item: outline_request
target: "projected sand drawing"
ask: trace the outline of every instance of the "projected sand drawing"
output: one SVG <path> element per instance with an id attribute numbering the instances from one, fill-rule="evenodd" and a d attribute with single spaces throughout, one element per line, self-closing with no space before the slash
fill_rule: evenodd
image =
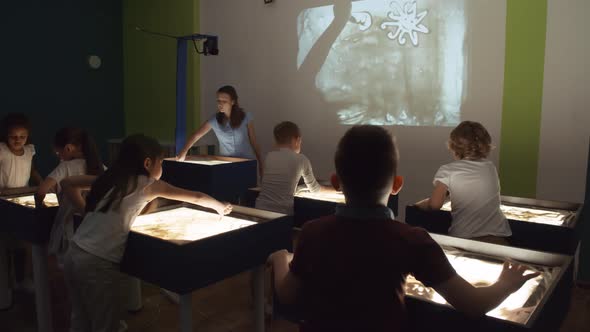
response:
<path id="1" fill-rule="evenodd" d="M 395 30 L 387 32 L 387 37 L 393 40 L 397 39 L 400 45 L 406 45 L 406 35 L 410 37 L 411 41 L 414 46 L 418 46 L 418 32 L 423 33 L 428 33 L 429 29 L 421 23 L 428 12 L 427 9 L 417 14 L 417 6 L 416 1 L 391 1 L 392 10 L 386 15 L 393 21 L 386 21 L 381 24 L 381 29 L 387 29 L 394 26 Z"/>
<path id="2" fill-rule="evenodd" d="M 342 5 L 310 8 L 302 11 L 297 19 L 298 43 L 297 65 L 300 72 L 315 77 L 311 82 L 321 94 L 327 106 L 325 111 L 336 112 L 341 124 L 349 125 L 358 124 L 430 126 L 452 126 L 459 123 L 467 77 L 468 48 L 466 44 L 466 25 L 465 0 L 390 0 L 362 0 L 352 2 L 350 11 Z"/>

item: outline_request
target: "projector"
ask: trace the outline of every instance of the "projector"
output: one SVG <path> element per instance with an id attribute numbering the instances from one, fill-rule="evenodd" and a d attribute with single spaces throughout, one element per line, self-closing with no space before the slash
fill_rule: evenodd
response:
<path id="1" fill-rule="evenodd" d="M 203 43 L 203 53 L 205 56 L 210 55 L 217 55 L 219 54 L 218 43 L 218 37 L 214 36 L 207 36 L 207 37 Z M 267 1 L 269 0 L 264 0 Z"/>

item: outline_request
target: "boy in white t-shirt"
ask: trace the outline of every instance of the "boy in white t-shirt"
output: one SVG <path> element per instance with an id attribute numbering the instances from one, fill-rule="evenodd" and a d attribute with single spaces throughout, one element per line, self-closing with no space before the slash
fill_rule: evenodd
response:
<path id="1" fill-rule="evenodd" d="M 294 195 L 296 191 L 299 180 L 303 177 L 305 183 L 309 192 L 328 191 L 334 190 L 320 185 L 315 179 L 309 159 L 300 153 L 301 149 L 302 139 L 300 131 L 297 125 L 293 122 L 285 121 L 275 126 L 273 133 L 276 145 L 276 149 L 267 154 L 264 164 L 264 170 L 261 185 L 261 191 L 255 203 L 255 208 L 293 215 Z"/>
<path id="2" fill-rule="evenodd" d="M 463 121 L 451 132 L 448 144 L 449 149 L 456 160 L 451 163 L 441 166 L 434 177 L 434 189 L 430 198 L 417 203 L 418 208 L 437 210 L 441 208 L 446 198 L 448 192 L 451 201 L 453 221 L 448 233 L 453 236 L 502 244 L 508 244 L 507 238 L 511 236 L 511 230 L 507 220 L 500 209 L 500 186 L 496 167 L 487 158 L 492 148 L 491 137 L 485 128 L 480 123 L 469 121 Z"/>

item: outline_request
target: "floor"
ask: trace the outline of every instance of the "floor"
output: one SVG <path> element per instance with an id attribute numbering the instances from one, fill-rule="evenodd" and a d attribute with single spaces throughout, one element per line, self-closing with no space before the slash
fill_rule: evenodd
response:
<path id="1" fill-rule="evenodd" d="M 253 307 L 250 292 L 250 274 L 243 273 L 193 293 L 193 329 L 204 332 L 212 331 L 231 332 L 253 331 Z M 159 332 L 178 331 L 178 306 L 165 297 L 157 286 L 145 283 L 142 285 L 143 307 L 138 313 L 128 313 L 125 319 L 129 327 L 128 331 Z M 6 311 L 0 311 L 0 332 L 32 332 L 37 330 L 36 325 L 34 295 L 20 291 L 15 293 L 14 306 Z M 56 296 L 65 286 L 62 279 L 54 273 L 51 279 L 51 285 L 54 326 L 56 332 L 67 331 L 68 321 L 68 300 L 63 296 Z M 298 331 L 297 326 L 285 321 L 267 322 L 270 331 L 278 331 L 293 332 Z"/>
<path id="2" fill-rule="evenodd" d="M 203 332 L 228 332 L 253 331 L 253 326 L 252 316 L 253 308 L 250 295 L 249 274 L 244 273 L 193 293 L 193 317 L 194 329 Z M 137 313 L 127 315 L 126 320 L 130 331 L 161 332 L 178 331 L 178 307 L 166 298 L 156 286 L 143 283 L 143 309 Z M 36 331 L 34 311 L 34 296 L 23 292 L 17 292 L 14 306 L 9 310 L 0 312 L 0 330 L 6 332 L 21 332 Z M 590 288 L 577 288 L 573 289 L 570 310 L 560 332 L 590 332 Z M 67 299 L 63 296 L 53 295 L 53 301 L 56 332 L 67 331 Z M 285 321 L 273 321 L 268 323 L 269 331 L 276 332 L 280 331 L 289 332 L 298 331 L 297 326 Z M 52 271 L 51 285 L 53 294 L 59 294 L 64 285 L 57 272 Z"/>

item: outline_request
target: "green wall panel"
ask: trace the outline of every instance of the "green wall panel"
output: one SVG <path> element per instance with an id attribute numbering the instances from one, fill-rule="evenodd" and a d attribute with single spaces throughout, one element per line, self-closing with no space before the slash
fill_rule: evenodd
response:
<path id="1" fill-rule="evenodd" d="M 535 197 L 537 176 L 540 134 L 544 70 L 547 6 L 547 0 L 507 0 L 505 70 L 500 155 L 500 177 L 503 194 L 508 195 L 526 197 Z"/>
<path id="2" fill-rule="evenodd" d="M 160 139 L 173 142 L 174 137 L 175 119 L 176 40 L 148 34 L 136 30 L 137 25 L 147 30 L 162 32 L 173 35 L 183 35 L 199 32 L 199 0 L 176 0 L 172 1 L 156 0 L 123 0 L 123 40 L 124 62 L 124 90 L 125 130 L 126 134 L 143 133 Z M 191 46 L 189 50 L 187 93 L 187 128 L 190 133 L 198 126 L 199 118 L 200 82 L 199 59 Z"/>

